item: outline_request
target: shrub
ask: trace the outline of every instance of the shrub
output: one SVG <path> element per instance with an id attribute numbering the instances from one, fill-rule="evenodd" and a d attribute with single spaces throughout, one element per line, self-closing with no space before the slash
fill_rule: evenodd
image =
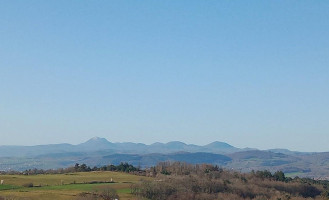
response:
<path id="1" fill-rule="evenodd" d="M 309 185 L 304 185 L 300 187 L 299 190 L 300 195 L 304 197 L 304 198 L 308 198 L 309 197 L 314 198 L 316 196 L 321 194 L 321 191 L 317 188 L 315 186 Z"/>
<path id="2" fill-rule="evenodd" d="M 27 183 L 23 184 L 23 187 L 33 187 L 34 186 L 33 183 Z"/>

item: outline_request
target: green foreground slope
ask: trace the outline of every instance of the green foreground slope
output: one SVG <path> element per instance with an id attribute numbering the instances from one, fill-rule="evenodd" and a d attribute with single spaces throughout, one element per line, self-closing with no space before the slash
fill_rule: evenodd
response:
<path id="1" fill-rule="evenodd" d="M 78 173 L 61 174 L 41 175 L 0 175 L 0 179 L 4 181 L 4 185 L 0 185 L 0 196 L 12 199 L 21 199 L 46 200 L 50 199 L 67 200 L 72 200 L 76 199 L 78 195 L 84 192 L 91 192 L 99 190 L 105 187 L 116 189 L 121 200 L 129 199 L 133 199 L 133 197 L 130 193 L 130 187 L 132 183 L 138 182 L 142 179 L 150 179 L 150 178 L 133 175 L 125 173 L 113 172 L 80 172 Z"/>

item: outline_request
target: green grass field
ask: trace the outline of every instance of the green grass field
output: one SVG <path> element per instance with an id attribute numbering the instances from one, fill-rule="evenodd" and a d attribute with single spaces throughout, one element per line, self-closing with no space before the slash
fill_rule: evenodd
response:
<path id="1" fill-rule="evenodd" d="M 15 199 L 51 200 L 49 199 L 68 200 L 74 200 L 79 193 L 86 192 L 91 192 L 99 190 L 103 187 L 110 187 L 116 189 L 121 199 L 126 200 L 135 198 L 130 193 L 130 187 L 131 183 L 135 183 L 143 179 L 150 179 L 147 177 L 138 176 L 125 173 L 111 172 L 79 172 L 81 173 L 76 173 L 52 175 L 0 175 L 0 179 L 4 181 L 4 185 L 0 185 L 0 196 L 9 197 Z M 34 187 L 26 187 L 27 185 L 32 183 Z M 95 183 L 91 184 L 91 182 L 104 182 L 102 183 Z M 112 179 L 113 183 L 109 183 Z"/>

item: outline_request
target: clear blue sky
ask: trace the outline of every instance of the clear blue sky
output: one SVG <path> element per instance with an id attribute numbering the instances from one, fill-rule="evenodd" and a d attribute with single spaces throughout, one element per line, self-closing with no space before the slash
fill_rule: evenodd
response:
<path id="1" fill-rule="evenodd" d="M 95 136 L 104 137 L 113 142 L 130 141 L 148 143 L 179 140 L 187 143 L 206 144 L 217 140 L 227 142 L 237 147 L 274 148 L 286 148 L 303 151 L 329 151 L 329 1 L 214 1 L 171 0 L 165 1 L 58 1 L 24 1 L 2 0 L 0 7 L 0 145 L 28 145 L 66 142 L 76 144 Z"/>

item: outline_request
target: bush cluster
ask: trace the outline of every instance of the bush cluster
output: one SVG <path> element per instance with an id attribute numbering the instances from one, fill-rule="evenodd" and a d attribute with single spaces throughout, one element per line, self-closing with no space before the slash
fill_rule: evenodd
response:
<path id="1" fill-rule="evenodd" d="M 248 173 L 243 173 L 222 169 L 217 166 L 207 165 L 190 165 L 185 163 L 175 162 L 164 162 L 147 170 L 147 175 L 155 177 L 155 181 L 142 181 L 131 186 L 131 192 L 139 197 L 154 200 L 225 200 L 279 200 L 328 199 L 329 192 L 326 189 L 327 181 L 318 182 L 311 179 L 303 179 L 297 178 L 293 179 L 285 177 L 284 173 L 280 171 L 273 173 L 266 171 L 260 171 Z"/>

